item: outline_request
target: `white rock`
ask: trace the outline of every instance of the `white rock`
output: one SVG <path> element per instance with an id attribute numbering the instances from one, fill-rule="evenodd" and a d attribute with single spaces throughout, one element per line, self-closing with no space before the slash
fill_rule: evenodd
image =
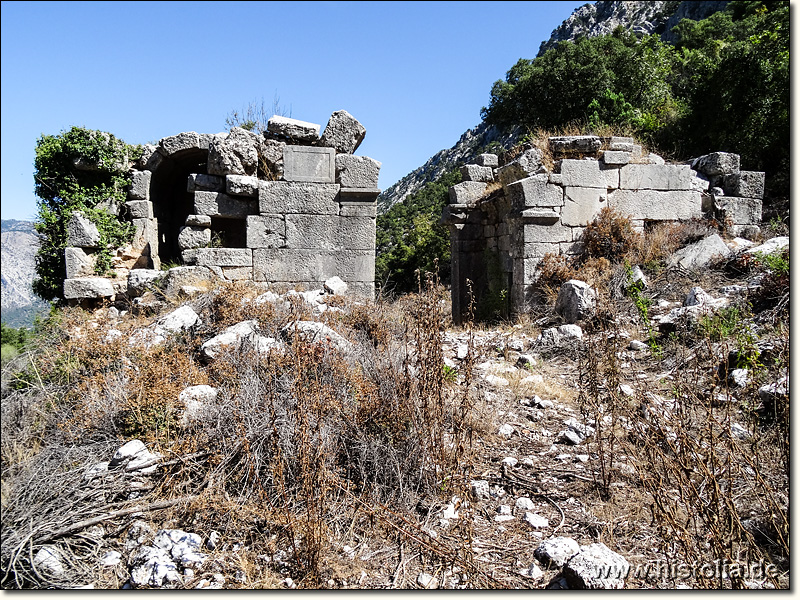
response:
<path id="1" fill-rule="evenodd" d="M 533 562 L 527 569 L 521 569 L 520 574 L 524 577 L 536 580 L 541 579 L 544 575 L 543 571 Z"/>
<path id="2" fill-rule="evenodd" d="M 331 294 L 340 295 L 344 295 L 348 289 L 348 285 L 342 279 L 337 276 L 334 276 L 324 282 L 324 287 L 327 292 Z"/>
<path id="3" fill-rule="evenodd" d="M 158 320 L 152 331 L 158 335 L 165 337 L 169 334 L 176 333 L 185 330 L 202 323 L 200 318 L 191 306 L 184 305 L 166 315 Z"/>
<path id="4" fill-rule="evenodd" d="M 504 424 L 498 429 L 498 434 L 507 439 L 510 439 L 514 432 L 514 427 L 509 424 Z"/>
<path id="5" fill-rule="evenodd" d="M 525 523 L 532 527 L 534 529 L 546 529 L 549 525 L 549 520 L 542 516 L 532 512 L 526 512 L 523 519 Z"/>
<path id="6" fill-rule="evenodd" d="M 755 254 L 759 253 L 767 255 L 777 252 L 789 246 L 789 236 L 779 236 L 771 239 L 758 246 L 751 248 L 746 251 L 746 254 Z"/>
<path id="7" fill-rule="evenodd" d="M 505 465 L 512 468 L 516 466 L 518 463 L 518 459 L 513 457 L 504 457 L 506 458 L 502 459 L 501 464 Z"/>
<path id="8" fill-rule="evenodd" d="M 425 589 L 438 589 L 438 580 L 430 574 L 423 572 L 418 575 L 417 582 L 418 585 Z"/>
<path id="9" fill-rule="evenodd" d="M 528 497 L 521 497 L 516 500 L 514 511 L 528 511 L 532 510 L 535 506 L 532 500 Z"/>
<path id="10" fill-rule="evenodd" d="M 571 558 L 580 551 L 580 547 L 577 541 L 571 538 L 563 537 L 555 537 L 544 541 L 538 546 L 534 552 L 534 556 L 546 567 L 554 566 L 560 568 Z"/>
<path id="11" fill-rule="evenodd" d="M 112 550 L 105 553 L 100 561 L 103 566 L 115 566 L 121 562 L 122 557 L 121 553 Z"/>
<path id="12" fill-rule="evenodd" d="M 630 566 L 627 560 L 601 543 L 595 543 L 584 547 L 575 555 L 570 558 L 564 567 L 563 573 L 571 589 L 622 589 Z"/>
<path id="13" fill-rule="evenodd" d="M 65 576 L 66 570 L 63 563 L 61 554 L 55 546 L 43 546 L 36 554 L 33 559 L 33 565 L 45 574 L 56 577 Z"/>
<path id="14" fill-rule="evenodd" d="M 205 408 L 216 401 L 218 393 L 217 389 L 207 385 L 199 385 L 186 388 L 180 393 L 178 398 L 180 402 L 184 404 L 185 409 L 181 418 L 181 425 L 186 428 L 193 422 L 200 418 Z"/>

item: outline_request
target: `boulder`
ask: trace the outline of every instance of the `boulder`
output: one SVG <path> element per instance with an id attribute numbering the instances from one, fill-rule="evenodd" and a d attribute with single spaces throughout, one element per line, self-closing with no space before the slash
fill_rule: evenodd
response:
<path id="1" fill-rule="evenodd" d="M 184 305 L 166 315 L 158 320 L 153 328 L 154 333 L 160 336 L 164 336 L 182 331 L 187 330 L 202 323 L 201 319 L 191 306 Z"/>
<path id="2" fill-rule="evenodd" d="M 570 341 L 582 339 L 583 333 L 581 329 L 578 325 L 572 324 L 566 324 L 561 326 L 546 329 L 539 335 L 536 341 L 538 344 L 550 346 L 558 346 Z"/>
<path id="3" fill-rule="evenodd" d="M 546 567 L 555 567 L 559 568 L 566 564 L 570 559 L 580 551 L 580 545 L 574 539 L 565 537 L 555 537 L 544 541 L 538 546 L 534 552 L 535 558 Z"/>
<path id="4" fill-rule="evenodd" d="M 166 273 L 162 271 L 153 269 L 132 269 L 128 275 L 128 292 L 129 296 L 140 296 L 149 288 L 156 285 L 165 275 Z"/>
<path id="5" fill-rule="evenodd" d="M 497 173 L 498 178 L 504 187 L 511 183 L 531 176 L 540 173 L 547 172 L 542 163 L 543 155 L 541 150 L 537 148 L 532 148 L 527 150 L 518 158 L 502 167 L 498 168 Z"/>
<path id="6" fill-rule="evenodd" d="M 689 270 L 700 270 L 708 266 L 713 260 L 726 258 L 730 255 L 731 251 L 718 234 L 714 234 L 706 238 L 679 250 L 670 257 L 667 262 L 668 267 L 673 267 L 677 266 Z"/>
<path id="7" fill-rule="evenodd" d="M 180 231 L 178 238 L 178 243 L 181 250 L 201 248 L 207 247 L 211 242 L 211 232 L 210 228 L 206 227 L 184 226 Z"/>
<path id="8" fill-rule="evenodd" d="M 347 154 L 352 154 L 359 146 L 365 137 L 366 131 L 363 125 L 345 110 L 342 110 L 333 112 L 321 137 L 319 142 L 321 146 L 330 147 L 334 148 L 338 153 Z"/>
<path id="9" fill-rule="evenodd" d="M 269 133 L 287 138 L 299 142 L 311 143 L 317 141 L 319 138 L 320 125 L 277 115 L 275 115 L 268 120 L 267 129 Z"/>
<path id="10" fill-rule="evenodd" d="M 725 175 L 739 172 L 740 168 L 740 156 L 737 154 L 722 152 L 714 152 L 694 159 L 691 164 L 691 168 L 695 170 L 710 176 Z"/>
<path id="11" fill-rule="evenodd" d="M 317 343 L 330 344 L 342 352 L 346 352 L 351 349 L 352 344 L 338 333 L 323 323 L 312 321 L 302 321 L 298 320 L 287 324 L 280 332 L 281 337 L 290 342 L 298 338 L 308 344 Z"/>
<path id="12" fill-rule="evenodd" d="M 561 285 L 555 306 L 555 311 L 570 324 L 590 317 L 593 313 L 596 305 L 597 295 L 596 291 L 588 284 L 582 281 L 576 280 L 570 280 Z"/>
<path id="13" fill-rule="evenodd" d="M 258 151 L 260 140 L 257 134 L 238 127 L 233 127 L 227 135 L 215 137 L 209 144 L 208 161 L 208 174 L 221 176 L 232 175 L 243 175 L 256 176 L 258 166 Z"/>
<path id="14" fill-rule="evenodd" d="M 347 292 L 348 287 L 347 283 L 337 276 L 335 276 L 330 278 L 324 282 L 324 288 L 328 293 L 336 295 L 343 295 Z"/>
<path id="15" fill-rule="evenodd" d="M 568 584 L 571 589 L 622 589 L 630 566 L 627 560 L 617 553 L 611 550 L 604 543 L 594 543 L 580 549 L 578 553 L 571 557 L 564 567 L 563 574 Z"/>
<path id="16" fill-rule="evenodd" d="M 67 246 L 86 248 L 95 248 L 99 246 L 100 242 L 100 234 L 96 225 L 87 217 L 79 212 L 73 212 L 67 224 Z"/>
<path id="17" fill-rule="evenodd" d="M 238 350 L 245 343 L 250 344 L 261 354 L 266 354 L 273 349 L 279 349 L 283 346 L 273 338 L 260 335 L 257 320 L 250 320 L 241 322 L 227 328 L 221 333 L 205 342 L 200 349 L 202 359 L 207 362 L 215 360 L 224 349 Z"/>
<path id="18" fill-rule="evenodd" d="M 158 465 L 155 464 L 142 468 L 143 465 L 164 456 L 158 453 L 152 453 L 148 451 L 145 445 L 141 440 L 136 439 L 128 442 L 118 449 L 113 456 L 109 464 L 109 468 L 112 469 L 127 462 L 125 469 L 127 471 L 137 471 L 142 474 L 149 474 L 155 472 Z"/>

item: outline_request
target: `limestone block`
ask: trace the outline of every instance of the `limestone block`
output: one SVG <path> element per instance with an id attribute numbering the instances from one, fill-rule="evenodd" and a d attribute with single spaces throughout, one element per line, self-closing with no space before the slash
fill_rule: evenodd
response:
<path id="1" fill-rule="evenodd" d="M 565 187 L 565 202 L 562 210 L 561 217 L 562 224 L 570 226 L 585 226 L 592 222 L 606 204 L 607 194 L 606 190 L 601 188 L 579 187 Z"/>
<path id="2" fill-rule="evenodd" d="M 258 135 L 239 127 L 233 127 L 226 137 L 218 136 L 209 143 L 208 158 L 208 173 L 212 175 L 243 175 L 256 176 L 258 166 L 258 150 L 262 142 Z"/>
<path id="3" fill-rule="evenodd" d="M 171 297 L 177 297 L 181 292 L 181 288 L 190 287 L 202 289 L 207 289 L 213 279 L 213 275 L 207 267 L 193 266 L 183 266 L 170 269 L 164 277 L 164 281 L 163 288 L 166 296 Z"/>
<path id="4" fill-rule="evenodd" d="M 691 163 L 691 168 L 710 176 L 721 175 L 725 175 L 739 172 L 740 168 L 740 156 L 737 154 L 722 152 L 714 152 L 697 158 Z"/>
<path id="5" fill-rule="evenodd" d="M 542 258 L 545 254 L 550 253 L 558 254 L 560 250 L 560 245 L 556 242 L 537 242 L 533 243 L 525 243 L 524 245 L 522 254 L 524 258 Z"/>
<path id="6" fill-rule="evenodd" d="M 620 169 L 620 189 L 639 190 L 645 189 L 658 190 L 692 190 L 693 171 L 688 165 L 661 165 L 627 164 Z"/>
<path id="7" fill-rule="evenodd" d="M 629 163 L 632 156 L 630 152 L 622 151 L 618 151 L 606 150 L 602 156 L 603 162 L 608 165 L 625 165 Z"/>
<path id="8" fill-rule="evenodd" d="M 604 543 L 594 543 L 584 547 L 564 565 L 563 573 L 570 589 L 622 589 L 625 585 L 624 575 L 628 574 L 629 562 L 619 554 L 611 550 Z"/>
<path id="9" fill-rule="evenodd" d="M 158 249 L 158 224 L 157 219 L 133 219 L 132 223 L 135 229 L 133 239 L 131 243 L 133 249 L 143 252 L 150 251 L 152 255 Z"/>
<path id="10" fill-rule="evenodd" d="M 725 258 L 730 255 L 731 251 L 718 234 L 714 234 L 706 238 L 683 248 L 677 251 L 668 259 L 667 263 L 668 267 L 679 266 L 685 269 L 698 271 L 708 266 L 710 263 L 719 258 Z"/>
<path id="11" fill-rule="evenodd" d="M 762 214 L 762 200 L 755 198 L 747 198 L 723 196 L 714 198 L 715 209 L 719 219 L 722 222 L 729 222 L 735 225 L 755 225 L 761 222 Z"/>
<path id="12" fill-rule="evenodd" d="M 339 194 L 339 201 L 349 203 L 357 202 L 370 203 L 375 202 L 381 191 L 377 188 L 362 188 L 340 187 Z"/>
<path id="13" fill-rule="evenodd" d="M 523 223 L 529 224 L 552 225 L 556 223 L 561 217 L 561 207 L 549 208 L 545 207 L 543 208 L 530 208 L 526 209 L 520 213 Z"/>
<path id="14" fill-rule="evenodd" d="M 588 135 L 584 136 L 567 136 L 549 137 L 550 150 L 554 153 L 575 153 L 590 154 L 598 152 L 602 145 L 602 139 L 597 136 Z"/>
<path id="15" fill-rule="evenodd" d="M 474 160 L 474 164 L 485 167 L 489 167 L 494 168 L 498 167 L 499 163 L 498 157 L 496 154 L 488 153 L 484 153 L 477 156 Z"/>
<path id="16" fill-rule="evenodd" d="M 376 219 L 368 217 L 340 217 L 335 239 L 336 245 L 344 250 L 360 250 L 375 251 L 376 237 Z"/>
<path id="17" fill-rule="evenodd" d="M 604 169 L 599 161 L 590 160 L 565 159 L 561 161 L 561 175 L 562 185 L 573 187 L 584 187 L 601 188 L 606 189 L 619 187 L 619 169 L 613 168 Z"/>
<path id="18" fill-rule="evenodd" d="M 473 164 L 462 165 L 460 169 L 463 181 L 469 181 L 490 182 L 494 180 L 492 167 L 486 167 Z"/>
<path id="19" fill-rule="evenodd" d="M 541 150 L 537 148 L 532 148 L 525 151 L 519 158 L 497 169 L 497 175 L 498 179 L 505 187 L 514 182 L 545 171 L 545 169 L 542 163 L 543 155 Z"/>
<path id="20" fill-rule="evenodd" d="M 691 187 L 692 190 L 701 192 L 705 192 L 709 190 L 710 184 L 708 177 L 696 171 L 692 170 Z"/>
<path id="21" fill-rule="evenodd" d="M 632 190 L 620 190 L 611 191 L 608 196 L 608 203 L 610 208 L 625 215 L 642 220 L 687 220 L 702 216 L 702 202 L 701 193 L 687 190 L 682 191 Z"/>
<path id="22" fill-rule="evenodd" d="M 90 277 L 86 278 L 72 278 L 64 280 L 64 299 L 71 300 L 90 298 L 94 298 L 113 297 L 115 293 L 110 279 L 98 277 Z"/>
<path id="23" fill-rule="evenodd" d="M 225 192 L 225 182 L 224 178 L 215 175 L 199 174 L 190 174 L 187 179 L 187 192 L 193 192 L 202 191 L 221 192 Z"/>
<path id="24" fill-rule="evenodd" d="M 330 147 L 335 149 L 337 153 L 348 154 L 352 154 L 359 146 L 365 137 L 366 131 L 363 125 L 345 110 L 338 110 L 332 114 L 320 139 L 320 145 L 324 147 Z"/>
<path id="25" fill-rule="evenodd" d="M 231 281 L 252 280 L 252 275 L 253 271 L 252 267 L 228 267 L 210 266 L 208 267 L 215 276 L 226 281 Z"/>
<path id="26" fill-rule="evenodd" d="M 277 180 L 283 178 L 283 150 L 286 145 L 285 141 L 265 138 L 261 142 L 259 149 L 260 157 L 266 164 L 273 176 L 272 179 Z"/>
<path id="27" fill-rule="evenodd" d="M 190 226 L 207 227 L 211 227 L 211 217 L 207 215 L 188 215 L 185 221 L 185 225 Z"/>
<path id="28" fill-rule="evenodd" d="M 128 279 L 128 291 L 129 295 L 136 296 L 142 295 L 149 287 L 154 285 L 166 275 L 163 271 L 154 269 L 133 269 L 129 272 Z"/>
<path id="29" fill-rule="evenodd" d="M 185 226 L 181 230 L 178 237 L 179 247 L 183 250 L 207 247 L 211 241 L 211 229 L 204 227 Z"/>
<path id="30" fill-rule="evenodd" d="M 281 248 L 283 249 L 253 249 L 253 275 L 255 281 L 284 282 L 302 281 L 313 282 L 318 285 L 335 275 L 348 282 L 351 286 L 356 282 L 374 283 L 375 252 L 371 251 L 354 250 L 347 252 Z"/>
<path id="31" fill-rule="evenodd" d="M 199 248 L 196 252 L 196 266 L 244 267 L 253 265 L 253 250 L 246 248 Z"/>
<path id="32" fill-rule="evenodd" d="M 150 144 L 144 144 L 142 147 L 142 156 L 134 162 L 133 167 L 141 171 L 146 170 L 153 171 L 158 165 L 164 156 L 157 152 L 157 146 Z M 156 154 L 158 155 L 158 163 L 157 165 L 153 159 Z M 153 168 L 148 164 L 152 162 Z"/>
<path id="33" fill-rule="evenodd" d="M 319 137 L 320 125 L 294 119 L 277 115 L 275 115 L 269 119 L 267 126 L 267 132 L 301 142 L 313 142 L 317 141 Z"/>
<path id="34" fill-rule="evenodd" d="M 230 196 L 225 194 L 212 192 L 194 192 L 194 210 L 197 215 L 220 216 L 234 218 L 244 218 L 249 215 L 257 214 L 258 210 L 257 204 L 252 200 Z"/>
<path id="35" fill-rule="evenodd" d="M 284 170 L 283 177 L 285 181 L 295 182 L 335 183 L 335 150 L 331 148 L 296 146 L 287 145 L 284 149 Z"/>
<path id="36" fill-rule="evenodd" d="M 264 214 L 299 214 L 338 215 L 339 209 L 337 198 L 340 188 L 339 184 L 318 184 L 282 181 L 261 181 L 259 188 L 259 213 Z"/>
<path id="37" fill-rule="evenodd" d="M 341 217 L 369 217 L 375 219 L 377 216 L 377 206 L 375 203 L 349 202 L 344 202 L 340 200 L 340 211 L 339 213 Z"/>
<path id="38" fill-rule="evenodd" d="M 608 149 L 611 151 L 618 151 L 632 153 L 634 149 L 635 142 L 633 138 L 629 137 L 613 136 L 604 140 L 608 145 Z"/>
<path id="39" fill-rule="evenodd" d="M 530 224 L 526 223 L 522 229 L 524 233 L 524 243 L 555 243 L 572 241 L 572 229 L 560 224 L 548 225 Z"/>
<path id="40" fill-rule="evenodd" d="M 96 256 L 85 253 L 82 248 L 70 247 L 65 247 L 66 275 L 68 279 L 90 276 L 94 274 L 96 260 Z"/>
<path id="41" fill-rule="evenodd" d="M 377 189 L 379 174 L 382 163 L 371 158 L 362 156 L 354 156 L 350 154 L 337 154 L 335 157 L 335 181 L 344 188 L 358 188 Z"/>
<path id="42" fill-rule="evenodd" d="M 557 314 L 561 315 L 568 324 L 573 324 L 592 315 L 596 306 L 597 296 L 596 290 L 586 283 L 579 280 L 570 280 L 561 285 L 555 306 L 555 310 Z"/>
<path id="43" fill-rule="evenodd" d="M 227 175 L 225 179 L 227 193 L 231 195 L 251 197 L 258 197 L 259 180 L 255 176 L 235 175 Z"/>
<path id="44" fill-rule="evenodd" d="M 126 204 L 129 216 L 133 219 L 153 219 L 153 206 L 152 202 L 145 200 L 129 200 Z"/>
<path id="45" fill-rule="evenodd" d="M 449 188 L 449 198 L 450 204 L 474 204 L 485 193 L 487 186 L 486 182 L 463 181 Z"/>
<path id="46" fill-rule="evenodd" d="M 283 215 L 255 215 L 247 217 L 246 228 L 246 243 L 248 248 L 280 248 L 285 246 L 286 227 Z"/>
<path id="47" fill-rule="evenodd" d="M 152 172 L 147 170 L 141 171 L 133 171 L 131 175 L 131 186 L 128 192 L 128 198 L 132 200 L 149 200 L 149 191 Z"/>
<path id="48" fill-rule="evenodd" d="M 286 247 L 296 249 L 316 249 L 334 251 L 363 250 L 374 250 L 375 244 L 375 220 L 367 217 L 342 217 L 333 219 L 327 216 L 294 214 L 286 216 Z"/>
<path id="49" fill-rule="evenodd" d="M 97 227 L 90 219 L 79 212 L 74 212 L 71 217 L 67 225 L 67 246 L 89 248 L 93 248 L 98 247 L 100 240 L 100 235 Z"/>
<path id="50" fill-rule="evenodd" d="M 764 194 L 765 172 L 743 171 L 736 173 L 725 175 L 723 185 L 726 195 L 733 196 L 762 199 Z"/>
<path id="51" fill-rule="evenodd" d="M 509 184 L 506 189 L 511 199 L 511 205 L 514 210 L 523 210 L 530 207 L 558 207 L 564 205 L 563 190 L 561 186 L 548 183 L 548 174 L 544 173 L 525 178 Z"/>
<path id="52" fill-rule="evenodd" d="M 172 136 L 161 139 L 159 143 L 159 150 L 164 156 L 169 157 L 173 155 L 191 150 L 201 150 L 200 138 L 199 133 L 193 132 L 185 132 Z"/>

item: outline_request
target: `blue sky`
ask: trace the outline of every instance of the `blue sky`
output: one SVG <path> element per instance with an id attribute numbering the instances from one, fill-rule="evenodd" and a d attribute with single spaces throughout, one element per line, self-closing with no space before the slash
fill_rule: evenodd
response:
<path id="1" fill-rule="evenodd" d="M 488 104 L 490 88 L 520 58 L 534 58 L 542 41 L 582 2 L 3 2 L 0 35 L 2 136 L 2 219 L 34 219 L 37 201 L 33 192 L 33 165 L 36 141 L 43 134 L 58 134 L 74 125 L 109 131 L 130 144 L 149 142 L 184 131 L 213 133 L 225 130 L 225 118 L 231 111 L 262 100 L 270 108 L 276 95 L 293 118 L 325 125 L 332 111 L 346 109 L 367 128 L 367 136 L 357 152 L 383 162 L 379 185 L 384 190 L 440 150 L 452 146 L 463 132 L 480 123 L 480 108 Z"/>

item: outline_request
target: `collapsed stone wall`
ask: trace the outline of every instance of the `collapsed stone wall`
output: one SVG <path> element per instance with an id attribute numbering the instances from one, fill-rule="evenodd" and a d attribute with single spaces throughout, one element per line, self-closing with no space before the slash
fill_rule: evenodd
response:
<path id="1" fill-rule="evenodd" d="M 138 294 L 143 281 L 159 278 L 161 264 L 179 264 L 181 280 L 207 281 L 215 277 L 226 281 L 247 280 L 291 287 L 319 288 L 328 279 L 337 276 L 348 283 L 350 292 L 369 298 L 374 294 L 375 237 L 377 186 L 381 163 L 371 158 L 353 154 L 367 134 L 365 128 L 345 110 L 334 112 L 321 136 L 319 125 L 280 116 L 271 117 L 263 136 L 235 126 L 229 133 L 207 134 L 187 132 L 161 139 L 157 145 L 146 145 L 144 155 L 131 167 L 132 182 L 125 205 L 117 209 L 118 218 L 130 221 L 136 230 L 130 246 L 117 250 L 114 277 L 93 277 L 93 252 L 100 240 L 93 225 L 80 213 L 74 214 L 68 226 L 67 277 L 64 283 L 65 299 L 76 300 Z"/>
<path id="2" fill-rule="evenodd" d="M 550 137 L 549 146 L 555 163 L 551 171 L 543 163 L 543 151 L 531 147 L 507 165 L 499 166 L 497 155 L 484 154 L 462 168 L 462 182 L 450 188 L 450 201 L 441 218 L 451 230 L 452 291 L 453 318 L 458 323 L 467 313 L 470 296 L 479 305 L 491 298 L 502 298 L 508 311 L 524 312 L 533 300 L 532 285 L 536 282 L 538 265 L 546 253 L 574 255 L 582 251 L 581 236 L 586 226 L 606 207 L 630 217 L 636 230 L 643 231 L 650 223 L 713 217 L 726 224 L 731 235 L 750 237 L 758 234 L 764 188 L 764 172 L 740 171 L 740 156 L 716 151 L 683 164 L 668 164 L 656 154 L 642 155 L 642 149 L 632 138 L 587 136 Z"/>

